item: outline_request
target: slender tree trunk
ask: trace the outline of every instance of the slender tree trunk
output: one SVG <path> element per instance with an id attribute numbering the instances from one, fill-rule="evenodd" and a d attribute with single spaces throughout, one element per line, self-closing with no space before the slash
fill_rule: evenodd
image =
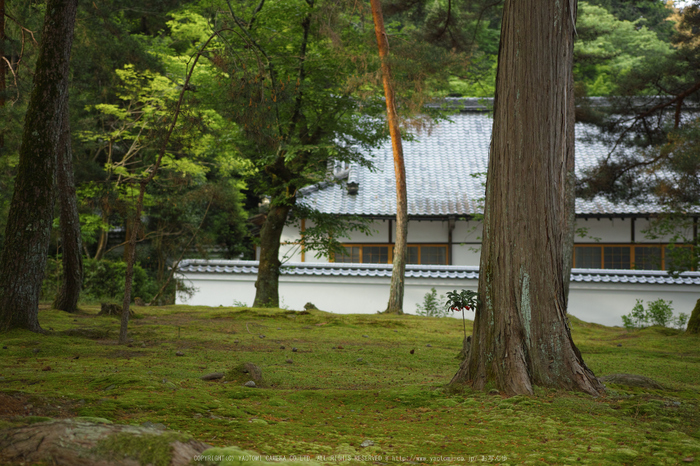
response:
<path id="1" fill-rule="evenodd" d="M 46 264 L 53 216 L 57 151 L 69 74 L 69 62 L 77 4 L 77 0 L 48 0 L 41 43 L 31 95 L 25 120 L 14 192 L 10 208 L 0 269 L 0 329 L 23 328 L 38 332 L 42 331 L 38 321 L 38 302 Z"/>
<path id="2" fill-rule="evenodd" d="M 279 307 L 279 279 L 281 263 L 279 259 L 279 253 L 282 231 L 290 211 L 290 207 L 282 206 L 272 206 L 269 211 L 261 230 L 261 240 L 260 244 L 261 256 L 259 260 L 258 273 L 256 283 L 256 293 L 253 305 L 255 307 Z"/>
<path id="3" fill-rule="evenodd" d="M 102 206 L 101 208 L 102 228 L 99 234 L 98 242 L 94 256 L 94 260 L 101 260 L 103 256 L 107 249 L 109 237 L 109 217 L 111 214 L 111 208 L 108 199 L 102 199 L 101 202 Z"/>
<path id="4" fill-rule="evenodd" d="M 139 196 L 137 200 L 135 212 L 131 221 L 132 228 L 131 235 L 125 245 L 125 258 L 127 266 L 125 274 L 125 288 L 122 306 L 122 312 L 120 326 L 119 344 L 128 344 L 128 326 L 132 293 L 136 246 L 137 235 L 141 225 L 140 217 L 142 213 L 143 201 L 147 184 L 144 179 L 140 185 Z"/>
<path id="5" fill-rule="evenodd" d="M 532 394 L 534 385 L 580 390 L 593 395 L 601 394 L 604 387 L 586 366 L 571 337 L 566 315 L 568 277 L 571 265 L 572 190 L 574 147 L 574 115 L 572 59 L 576 2 L 572 0 L 555 4 L 547 0 L 507 0 L 504 8 L 497 76 L 493 135 L 490 153 L 479 283 L 480 304 L 477 310 L 469 355 L 451 382 L 467 382 L 477 389 L 484 389 L 490 382 L 507 395 Z"/>
<path id="6" fill-rule="evenodd" d="M 98 243 L 94 257 L 95 260 L 101 260 L 105 252 L 108 240 L 108 225 L 105 225 L 103 231 L 102 229 L 99 235 Z"/>
<path id="7" fill-rule="evenodd" d="M 71 137 L 68 104 L 68 94 L 66 94 L 66 102 L 64 106 L 61 136 L 59 141 L 57 171 L 58 195 L 60 211 L 60 230 L 62 250 L 63 278 L 61 287 L 53 304 L 54 308 L 69 312 L 76 312 L 82 286 L 83 270 L 81 233 L 72 160 Z"/>
<path id="8" fill-rule="evenodd" d="M 119 344 L 128 344 L 128 327 L 135 260 L 136 244 L 139 231 L 141 227 L 141 217 L 143 210 L 143 202 L 147 187 L 157 174 L 166 151 L 171 136 L 176 126 L 181 110 L 184 98 L 194 70 L 203 52 L 213 38 L 218 36 L 221 31 L 215 31 L 206 41 L 195 56 L 190 66 L 185 80 L 182 86 L 170 125 L 162 140 L 157 158 L 147 177 L 139 181 L 139 193 L 136 201 L 134 214 L 132 220 L 132 231 L 126 246 L 128 252 L 126 256 L 125 289 L 123 300 L 120 328 Z"/>
<path id="9" fill-rule="evenodd" d="M 378 44 L 387 109 L 387 115 L 392 143 L 396 183 L 397 201 L 396 228 L 396 237 L 393 252 L 393 263 L 389 302 L 385 312 L 390 313 L 403 314 L 403 306 L 405 271 L 407 248 L 407 222 L 408 224 L 406 182 L 402 143 L 395 103 L 395 99 L 390 66 L 388 61 L 389 49 L 388 40 L 384 26 L 380 0 L 371 0 L 371 4 L 375 27 L 375 32 Z"/>

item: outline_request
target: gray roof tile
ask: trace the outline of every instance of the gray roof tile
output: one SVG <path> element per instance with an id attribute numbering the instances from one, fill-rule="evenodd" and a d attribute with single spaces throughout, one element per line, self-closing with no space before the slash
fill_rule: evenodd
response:
<path id="1" fill-rule="evenodd" d="M 493 119 L 486 113 L 468 112 L 452 115 L 449 121 L 443 121 L 415 135 L 415 140 L 403 142 L 407 182 L 408 212 L 410 216 L 427 216 L 470 215 L 482 213 L 485 176 L 481 175 L 486 172 Z M 306 188 L 301 201 L 325 213 L 348 214 L 374 216 L 394 216 L 396 211 L 396 197 L 393 159 L 391 142 L 387 141 L 370 155 L 376 168 L 374 172 L 362 167 L 354 167 L 354 174 L 359 184 L 359 193 L 351 196 L 345 187 L 337 184 L 326 183 L 316 188 Z M 640 214 L 661 212 L 661 207 L 652 203 L 637 205 L 611 202 L 601 196 L 590 200 L 576 199 L 576 212 L 580 215 L 611 215 Z M 595 128 L 577 123 L 576 161 L 577 173 L 596 165 L 598 160 L 607 155 L 608 150 L 602 143 L 583 141 Z"/>
<path id="2" fill-rule="evenodd" d="M 615 283 L 677 285 L 700 285 L 700 272 L 685 272 L 676 279 L 663 271 L 618 270 L 583 269 L 572 269 L 571 282 L 594 283 Z M 280 270 L 281 275 L 349 276 L 370 277 L 391 277 L 392 264 L 313 263 L 284 263 Z M 182 261 L 177 269 L 181 273 L 195 273 L 258 274 L 258 261 L 253 261 L 192 259 Z M 477 266 L 406 265 L 405 277 L 410 278 L 452 278 L 478 280 L 479 272 Z"/>

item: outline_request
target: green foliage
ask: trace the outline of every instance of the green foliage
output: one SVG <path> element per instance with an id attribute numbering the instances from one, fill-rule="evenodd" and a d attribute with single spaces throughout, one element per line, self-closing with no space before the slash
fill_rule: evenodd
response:
<path id="1" fill-rule="evenodd" d="M 377 68 L 372 53 L 359 60 L 354 59 L 366 53 L 366 40 L 373 31 L 361 22 L 358 27 L 350 26 L 353 18 L 345 14 L 336 2 L 307 3 L 299 0 L 286 0 L 281 2 L 265 3 L 258 12 L 255 8 L 259 2 L 245 2 L 237 4 L 234 10 L 211 10 L 217 16 L 215 22 L 224 29 L 220 36 L 223 42 L 212 58 L 220 84 L 214 91 L 219 97 L 219 111 L 237 124 L 238 146 L 245 157 L 253 166 L 250 183 L 256 194 L 269 197 L 273 206 L 294 204 L 299 188 L 325 180 L 328 159 L 369 164 L 364 154 L 386 137 L 384 122 L 376 118 L 360 118 L 361 114 L 378 118 L 384 110 L 382 102 L 368 94 L 369 76 Z M 269 34 L 270 30 L 286 32 L 282 34 Z"/>
<path id="2" fill-rule="evenodd" d="M 673 308 L 671 307 L 672 301 L 667 302 L 661 299 L 648 303 L 647 312 L 651 324 L 666 327 L 671 321 L 673 314 Z"/>
<path id="3" fill-rule="evenodd" d="M 579 1 L 579 15 L 576 27 L 578 32 L 574 50 L 575 56 L 575 67 L 574 71 L 579 93 L 590 96 L 620 95 L 621 89 L 616 84 L 630 74 L 638 73 L 639 69 L 665 60 L 672 52 L 670 44 L 658 38 L 657 34 L 642 24 L 643 20 L 635 18 L 634 22 L 618 19 L 604 8 Z M 672 12 L 668 9 L 667 16 Z"/>
<path id="4" fill-rule="evenodd" d="M 649 318 L 647 313 L 643 305 L 643 300 L 638 299 L 630 314 L 622 316 L 623 323 L 625 328 L 629 329 L 638 328 L 644 327 L 649 322 Z"/>
<path id="5" fill-rule="evenodd" d="M 429 292 L 425 294 L 423 304 L 417 304 L 416 314 L 419 315 L 429 317 L 444 317 L 448 314 L 449 310 L 444 307 L 441 303 L 445 300 L 445 296 L 442 295 L 438 298 L 436 289 L 433 287 Z"/>
<path id="6" fill-rule="evenodd" d="M 622 316 L 623 323 L 626 329 L 643 328 L 649 325 L 654 325 L 664 327 L 673 326 L 681 330 L 686 325 L 688 318 L 687 314 L 681 313 L 674 319 L 673 314 L 672 301 L 667 301 L 660 299 L 648 303 L 645 309 L 642 299 L 638 299 L 630 314 Z"/>
<path id="7" fill-rule="evenodd" d="M 448 311 L 457 311 L 461 310 L 476 311 L 479 302 L 478 293 L 471 290 L 463 290 L 459 292 L 455 290 L 446 294 L 448 299 L 445 305 L 445 309 Z"/>
<path id="8" fill-rule="evenodd" d="M 118 300 L 123 299 L 124 291 L 124 279 L 126 268 L 126 263 L 121 261 L 99 260 L 89 259 L 84 261 L 84 273 L 83 294 L 84 300 L 93 301 Z M 157 284 L 140 265 L 135 264 L 134 269 L 133 287 L 132 296 L 141 298 L 147 302 L 153 297 L 158 290 Z"/>
<path id="9" fill-rule="evenodd" d="M 677 317 L 674 319 L 672 319 L 672 325 L 676 328 L 680 330 L 684 329 L 685 328 L 687 324 L 689 319 L 689 315 L 685 313 L 679 313 Z"/>
<path id="10" fill-rule="evenodd" d="M 642 231 L 648 240 L 665 240 L 668 244 L 665 248 L 665 270 L 676 279 L 682 272 L 697 270 L 700 263 L 700 250 L 694 232 L 694 220 L 681 214 L 670 213 L 670 214 L 661 215 L 650 221 L 649 227 Z"/>
<path id="11" fill-rule="evenodd" d="M 583 77 L 589 69 L 604 66 L 617 67 L 618 71 L 608 74 L 610 93 L 619 96 L 608 100 L 606 105 L 579 108 L 578 118 L 598 125 L 600 129 L 598 138 L 614 150 L 595 167 L 588 169 L 578 181 L 578 195 L 589 197 L 601 194 L 612 200 L 639 203 L 655 199 L 670 212 L 689 212 L 700 204 L 700 156 L 698 152 L 700 125 L 695 114 L 687 110 L 689 105 L 696 105 L 698 100 L 698 83 L 700 79 L 700 44 L 697 33 L 700 22 L 700 5 L 691 2 L 681 10 L 668 9 L 668 23 L 674 25 L 670 43 L 659 43 L 643 26 L 633 32 L 629 24 L 615 23 L 611 35 L 593 33 L 579 49 L 592 49 L 600 40 L 613 42 L 613 36 L 621 34 L 628 45 L 615 48 L 606 58 L 603 47 L 598 49 L 602 53 L 597 59 L 593 50 L 591 62 L 580 62 L 577 69 Z M 598 16 L 600 25 L 606 24 L 606 12 Z M 597 25 L 593 23 L 591 31 L 595 31 Z M 579 94 L 586 92 L 579 86 Z"/>
<path id="12" fill-rule="evenodd" d="M 83 302 L 118 301 L 123 300 L 124 288 L 124 277 L 126 269 L 126 263 L 121 261 L 84 259 L 84 273 L 83 290 L 81 298 Z M 47 263 L 47 267 L 42 286 L 41 299 L 45 301 L 54 300 L 62 281 L 62 263 L 60 255 L 55 258 L 50 258 Z M 158 292 L 158 286 L 156 282 L 143 267 L 136 263 L 134 267 L 134 278 L 132 296 L 139 297 L 147 302 Z"/>

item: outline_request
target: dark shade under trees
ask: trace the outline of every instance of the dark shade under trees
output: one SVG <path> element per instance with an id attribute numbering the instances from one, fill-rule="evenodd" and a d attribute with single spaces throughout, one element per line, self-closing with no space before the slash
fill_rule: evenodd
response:
<path id="1" fill-rule="evenodd" d="M 38 319 L 38 302 L 47 259 L 54 205 L 54 192 L 58 145 L 68 85 L 70 56 L 77 5 L 77 0 L 48 0 L 40 49 L 36 65 L 33 87 L 25 120 L 14 192 L 10 208 L 0 268 L 0 329 L 25 328 L 37 332 L 42 331 Z"/>
<path id="2" fill-rule="evenodd" d="M 490 151 L 479 284 L 479 299 L 469 353 L 451 383 L 468 383 L 476 389 L 485 389 L 490 383 L 507 395 L 532 394 L 534 385 L 580 390 L 593 395 L 601 393 L 604 387 L 586 366 L 572 339 L 566 315 L 568 288 L 573 246 L 574 130 L 574 106 L 572 64 L 576 0 L 554 4 L 545 0 L 507 0 L 504 9 L 496 84 L 493 137 Z"/>

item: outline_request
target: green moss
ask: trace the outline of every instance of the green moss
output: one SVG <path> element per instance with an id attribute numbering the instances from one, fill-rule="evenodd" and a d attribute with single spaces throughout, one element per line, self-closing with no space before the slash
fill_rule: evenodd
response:
<path id="1" fill-rule="evenodd" d="M 54 419 L 48 417 L 36 416 L 29 416 L 25 418 L 23 418 L 23 422 L 27 424 L 32 424 L 46 422 L 51 421 Z"/>
<path id="2" fill-rule="evenodd" d="M 171 461 L 172 443 L 179 441 L 184 442 L 189 441 L 191 437 L 179 433 L 171 432 L 164 432 L 162 435 L 121 433 L 110 436 L 100 441 L 94 451 L 102 456 L 106 456 L 116 460 L 128 458 L 138 460 L 140 464 L 151 464 L 155 466 L 169 466 Z"/>
<path id="3" fill-rule="evenodd" d="M 286 466 L 297 465 L 301 463 L 310 466 L 316 466 L 320 463 L 313 461 L 309 455 L 263 455 L 253 451 L 245 450 L 235 447 L 217 448 L 209 449 L 203 452 L 201 456 L 203 460 L 201 464 L 207 465 L 230 466 L 268 466 L 275 465 Z"/>
<path id="4" fill-rule="evenodd" d="M 335 315 L 319 312 L 287 314 L 281 309 L 241 309 L 189 306 L 143 307 L 144 318 L 129 324 L 133 347 L 117 346 L 114 341 L 94 341 L 78 335 L 39 335 L 23 331 L 3 333 L 2 389 L 15 398 L 24 396 L 23 405 L 31 403 L 39 414 L 50 407 L 127 424 L 160 423 L 216 446 L 238 445 L 237 451 L 256 451 L 263 455 L 317 455 L 377 453 L 387 456 L 480 454 L 490 452 L 508 457 L 508 464 L 560 464 L 609 464 L 654 465 L 700 455 L 699 436 L 700 351 L 696 336 L 661 334 L 655 331 L 633 332 L 583 322 L 570 315 L 572 336 L 594 374 L 633 373 L 654 378 L 664 386 L 663 391 L 617 386 L 604 397 L 594 398 L 576 393 L 535 386 L 535 396 L 503 398 L 461 386 L 444 388 L 458 368 L 454 355 L 461 347 L 463 335 L 460 320 L 384 315 Z M 93 318 L 99 309 L 87 306 L 84 314 L 74 315 L 48 310 L 39 313 L 42 326 L 60 331 L 75 328 L 98 328 L 117 336 L 119 321 Z M 225 371 L 247 360 L 261 368 L 269 388 L 249 389 L 233 383 L 201 381 L 202 374 Z M 372 439 L 376 446 L 360 448 L 364 439 Z M 174 356 L 182 350 L 187 357 Z M 640 453 L 635 458 L 627 450 Z"/>
<path id="5" fill-rule="evenodd" d="M 80 416 L 82 417 L 75 417 L 74 420 L 79 421 L 89 422 L 93 423 L 110 424 L 113 422 L 109 420 L 104 418 L 96 417 L 84 416 Z"/>

